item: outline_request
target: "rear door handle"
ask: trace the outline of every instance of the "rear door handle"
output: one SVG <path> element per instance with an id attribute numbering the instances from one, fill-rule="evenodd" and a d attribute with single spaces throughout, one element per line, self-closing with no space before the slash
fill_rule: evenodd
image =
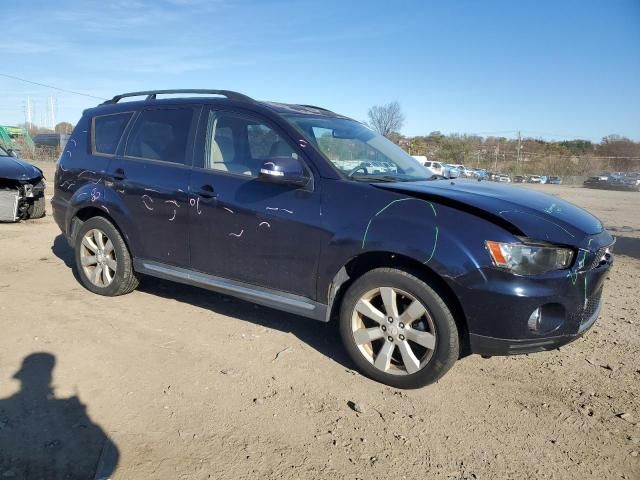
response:
<path id="1" fill-rule="evenodd" d="M 207 184 L 202 186 L 200 190 L 196 193 L 200 196 L 204 198 L 212 198 L 216 196 L 216 194 L 214 188 L 209 184 Z"/>

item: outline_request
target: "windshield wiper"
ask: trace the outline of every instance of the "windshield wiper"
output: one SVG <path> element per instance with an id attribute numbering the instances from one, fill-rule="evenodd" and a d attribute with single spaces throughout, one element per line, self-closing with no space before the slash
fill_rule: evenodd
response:
<path id="1" fill-rule="evenodd" d="M 352 175 L 351 178 L 358 181 L 384 182 L 400 182 L 406 180 L 397 177 L 391 176 L 387 176 L 365 175 Z"/>

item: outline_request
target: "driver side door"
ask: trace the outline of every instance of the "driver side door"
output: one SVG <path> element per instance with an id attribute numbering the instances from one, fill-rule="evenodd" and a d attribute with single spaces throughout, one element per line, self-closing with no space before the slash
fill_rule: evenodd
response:
<path id="1" fill-rule="evenodd" d="M 214 107 L 204 111 L 198 134 L 196 161 L 190 180 L 190 216 L 191 268 L 212 275 L 315 299 L 317 270 L 320 246 L 320 193 L 312 171 L 303 154 L 287 134 L 265 118 L 248 111 L 218 109 Z M 301 161 L 308 175 L 308 183 L 303 187 L 273 183 L 259 179 L 260 166 L 271 157 L 290 156 Z"/>

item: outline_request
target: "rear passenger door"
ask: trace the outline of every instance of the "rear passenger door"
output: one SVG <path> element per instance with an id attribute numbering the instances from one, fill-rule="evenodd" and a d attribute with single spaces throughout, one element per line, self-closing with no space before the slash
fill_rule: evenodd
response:
<path id="1" fill-rule="evenodd" d="M 117 213 L 125 218 L 127 234 L 134 237 L 129 241 L 136 246 L 135 256 L 183 267 L 189 266 L 188 224 L 189 220 L 188 188 L 197 118 L 200 109 L 189 106 L 169 107 L 149 107 L 138 112 L 126 134 L 124 145 L 120 149 L 120 154 L 111 161 L 108 169 L 107 182 L 111 185 L 110 193 L 119 197 L 118 205 L 122 211 Z"/>

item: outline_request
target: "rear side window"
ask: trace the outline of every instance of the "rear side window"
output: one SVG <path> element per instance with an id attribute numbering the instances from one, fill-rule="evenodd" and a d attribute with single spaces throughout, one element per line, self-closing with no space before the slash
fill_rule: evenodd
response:
<path id="1" fill-rule="evenodd" d="M 158 109 L 142 111 L 136 121 L 129 135 L 125 151 L 125 156 L 182 164 L 187 164 L 187 147 L 195 110 L 191 108 L 177 108 L 175 109 Z"/>
<path id="2" fill-rule="evenodd" d="M 94 135 L 93 148 L 93 152 L 101 154 L 111 155 L 115 154 L 119 142 L 123 132 L 128 122 L 132 115 L 132 112 L 125 112 L 116 114 L 94 117 L 93 122 L 93 131 Z"/>

